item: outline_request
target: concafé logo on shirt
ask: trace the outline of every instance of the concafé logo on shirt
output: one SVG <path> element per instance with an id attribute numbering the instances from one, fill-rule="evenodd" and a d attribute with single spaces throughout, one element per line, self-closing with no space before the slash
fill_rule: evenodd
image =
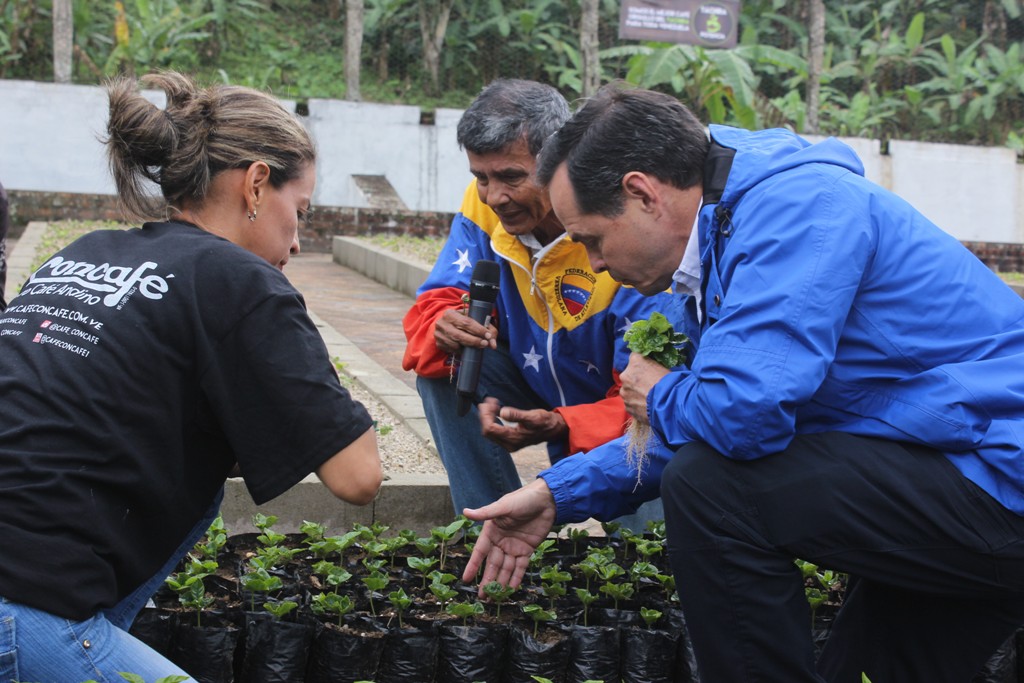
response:
<path id="1" fill-rule="evenodd" d="M 115 307 L 127 295 L 135 291 L 148 299 L 159 300 L 170 289 L 166 278 L 149 272 L 158 266 L 155 262 L 147 261 L 136 267 L 126 266 L 115 266 L 108 263 L 98 264 L 68 260 L 60 256 L 55 256 L 38 269 L 30 278 L 23 289 L 22 294 L 53 294 L 71 296 L 92 305 L 102 303 L 109 307 Z"/>

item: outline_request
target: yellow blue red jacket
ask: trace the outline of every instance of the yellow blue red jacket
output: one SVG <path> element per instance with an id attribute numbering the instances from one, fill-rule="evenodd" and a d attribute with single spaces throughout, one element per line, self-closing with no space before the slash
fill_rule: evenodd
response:
<path id="1" fill-rule="evenodd" d="M 648 318 L 653 311 L 660 311 L 672 320 L 683 315 L 670 312 L 681 307 L 676 298 L 666 293 L 649 298 L 613 280 L 607 273 L 595 273 L 591 268 L 584 247 L 563 235 L 539 251 L 532 263 L 530 252 L 517 237 L 505 231 L 495 213 L 480 200 L 474 181 L 466 190 L 460 211 L 454 218 L 448 239 L 403 323 L 408 341 L 402 367 L 427 377 L 449 377 L 452 359 L 435 345 L 434 322 L 448 309 L 460 307 L 475 263 L 482 258 L 499 262 L 501 273 L 495 320 L 500 342 L 507 342 L 512 358 L 519 362 L 524 379 L 533 390 L 563 417 L 569 429 L 568 454 L 589 450 L 622 435 L 629 419 L 619 395 L 619 374 L 628 364 L 629 352 L 623 340 L 624 330 L 635 320 Z"/>

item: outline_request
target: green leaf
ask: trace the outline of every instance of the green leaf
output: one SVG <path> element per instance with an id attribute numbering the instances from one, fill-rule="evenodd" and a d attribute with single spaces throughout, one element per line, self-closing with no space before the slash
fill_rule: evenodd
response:
<path id="1" fill-rule="evenodd" d="M 264 609 L 272 615 L 276 620 L 280 620 L 284 616 L 298 607 L 296 602 L 288 600 L 277 602 L 267 602 L 263 604 Z"/>
<path id="2" fill-rule="evenodd" d="M 737 108 L 743 110 L 735 112 L 743 120 L 757 115 L 753 108 L 755 98 L 754 89 L 755 77 L 749 63 L 739 54 L 731 50 L 710 50 L 705 52 L 708 58 L 718 69 L 726 86 L 731 89 Z"/>
<path id="3" fill-rule="evenodd" d="M 556 618 L 556 613 L 550 610 L 546 610 L 541 606 L 535 603 L 522 606 L 522 611 L 528 616 L 535 621 L 550 621 Z"/>
<path id="4" fill-rule="evenodd" d="M 457 597 L 458 593 L 457 591 L 442 583 L 434 582 L 429 585 L 429 589 L 436 598 L 443 603 L 445 603 Z"/>
<path id="5" fill-rule="evenodd" d="M 506 586 L 497 581 L 493 581 L 484 585 L 483 589 L 490 599 L 498 603 L 506 602 L 515 591 L 515 588 Z"/>
<path id="6" fill-rule="evenodd" d="M 653 312 L 648 320 L 635 321 L 624 334 L 624 339 L 630 351 L 637 353 L 657 362 L 663 366 L 669 368 L 677 367 L 685 362 L 685 355 L 679 348 L 689 340 L 685 334 L 675 332 L 671 324 L 664 315 L 658 312 Z"/>
<path id="7" fill-rule="evenodd" d="M 905 36 L 905 43 L 908 52 L 912 52 L 917 49 L 921 43 L 924 33 L 924 28 L 925 14 L 919 11 L 912 19 Z"/>
<path id="8" fill-rule="evenodd" d="M 947 61 L 951 65 L 956 62 L 956 56 L 957 52 L 956 45 L 952 37 L 948 34 L 944 34 L 940 39 L 940 45 Z"/>
<path id="9" fill-rule="evenodd" d="M 662 616 L 662 611 L 641 606 L 640 611 L 641 617 L 647 625 L 649 627 L 653 627 L 654 623 L 658 621 Z"/>
<path id="10" fill-rule="evenodd" d="M 374 572 L 373 574 L 361 578 L 362 581 L 370 590 L 377 591 L 383 590 L 387 586 L 390 581 L 389 577 L 387 575 L 380 572 Z"/>
<path id="11" fill-rule="evenodd" d="M 438 562 L 438 558 L 422 558 L 414 556 L 410 556 L 406 558 L 407 564 L 411 569 L 425 573 L 430 571 Z"/>
<path id="12" fill-rule="evenodd" d="M 737 54 L 746 57 L 748 62 L 763 64 L 771 64 L 803 76 L 807 75 L 808 67 L 807 60 L 797 53 L 769 45 L 744 46 L 736 49 Z"/>
<path id="13" fill-rule="evenodd" d="M 401 587 L 398 590 L 388 593 L 388 599 L 397 610 L 404 611 L 412 604 L 412 599 Z"/>
<path id="14" fill-rule="evenodd" d="M 638 72 L 630 71 L 627 77 L 632 82 L 643 87 L 651 87 L 670 82 L 672 77 L 684 69 L 691 61 L 686 50 L 681 46 L 674 46 L 667 49 L 655 50 L 648 56 L 638 62 Z"/>
<path id="15" fill-rule="evenodd" d="M 354 604 L 350 596 L 346 595 L 340 595 L 334 591 L 329 593 L 323 593 L 313 596 L 310 606 L 314 613 L 321 614 L 329 613 L 341 616 L 348 613 L 354 608 Z"/>
<path id="16" fill-rule="evenodd" d="M 469 617 L 484 614 L 485 609 L 480 602 L 454 602 L 446 605 L 445 612 L 454 616 L 461 618 L 465 621 Z"/>
<path id="17" fill-rule="evenodd" d="M 153 682 L 156 683 L 180 683 L 183 681 L 188 680 L 188 676 L 176 675 L 169 675 L 171 676 L 162 677 Z M 119 672 L 120 676 L 131 683 L 146 683 L 142 677 L 133 673 L 123 672 Z M 84 682 L 87 683 L 97 683 L 93 680 Z"/>

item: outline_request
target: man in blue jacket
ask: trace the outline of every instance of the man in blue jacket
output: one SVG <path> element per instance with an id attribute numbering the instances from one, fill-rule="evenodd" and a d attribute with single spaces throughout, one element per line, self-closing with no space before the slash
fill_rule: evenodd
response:
<path id="1" fill-rule="evenodd" d="M 554 210 L 573 240 L 585 245 L 593 268 L 650 294 L 671 286 L 694 295 L 692 363 L 672 373 L 635 354 L 622 376 L 625 407 L 676 451 L 670 460 L 651 459 L 650 475 L 660 476 L 671 562 L 703 681 L 860 681 L 862 671 L 873 681 L 968 681 L 1024 618 L 1024 302 L 966 249 L 901 199 L 864 179 L 862 163 L 848 147 L 832 138 L 814 145 L 785 130 L 753 132 L 711 125 L 709 138 L 688 109 L 666 95 L 609 87 L 589 102 L 544 146 L 537 175 L 549 188 Z M 558 463 L 524 488 L 469 515 L 486 522 L 465 576 L 487 561 L 482 580 L 518 584 L 532 548 L 552 522 L 574 521 L 594 498 L 614 498 L 632 489 L 616 462 L 594 452 Z M 850 574 L 845 601 L 817 664 L 809 632 L 809 610 L 795 557 Z M 700 279 L 695 283 L 681 275 L 699 254 Z"/>

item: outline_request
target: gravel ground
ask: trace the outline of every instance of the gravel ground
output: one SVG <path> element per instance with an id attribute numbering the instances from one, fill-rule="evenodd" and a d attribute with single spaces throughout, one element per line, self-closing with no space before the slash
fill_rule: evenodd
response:
<path id="1" fill-rule="evenodd" d="M 438 456 L 431 448 L 427 447 L 417 434 L 410 429 L 383 403 L 378 400 L 356 380 L 342 372 L 342 381 L 353 397 L 365 406 L 378 425 L 378 445 L 385 476 L 395 473 L 406 474 L 445 474 L 444 468 Z"/>
<path id="2" fill-rule="evenodd" d="M 370 413 L 378 422 L 378 428 L 388 433 L 378 433 L 378 443 L 385 475 L 391 473 L 414 474 L 444 474 L 445 470 L 439 458 L 433 450 L 425 446 L 420 438 L 403 424 L 401 420 L 356 381 L 344 375 L 343 380 L 355 398 L 365 405 Z M 430 237 L 424 238 L 395 235 L 380 235 L 366 238 L 371 243 L 421 261 L 432 263 L 444 240 Z"/>

